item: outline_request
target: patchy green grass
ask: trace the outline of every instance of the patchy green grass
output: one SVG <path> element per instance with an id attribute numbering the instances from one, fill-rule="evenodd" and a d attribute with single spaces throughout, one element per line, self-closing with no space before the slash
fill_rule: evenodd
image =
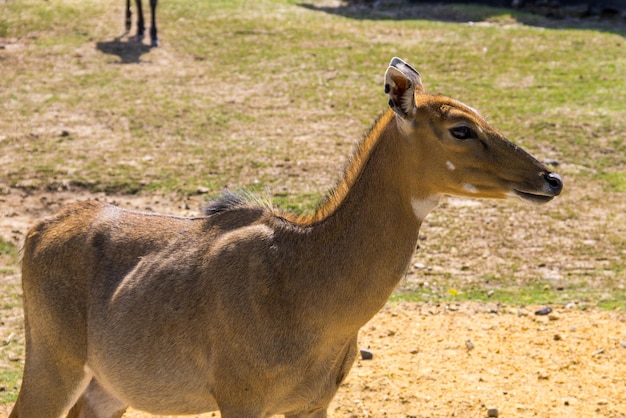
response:
<path id="1" fill-rule="evenodd" d="M 6 240 L 0 236 L 0 275 L 7 274 L 16 273 L 19 261 L 19 251 L 16 245 L 12 242 Z"/>
<path id="2" fill-rule="evenodd" d="M 497 128 L 541 158 L 559 162 L 568 193 L 583 193 L 581 188 L 598 186 L 616 202 L 625 190 L 623 169 L 626 165 L 624 107 L 618 92 L 626 90 L 624 26 L 558 22 L 508 10 L 470 6 L 396 5 L 375 9 L 289 1 L 168 2 L 158 9 L 163 48 L 151 49 L 119 37 L 123 28 L 123 4 L 68 0 L 54 5 L 30 0 L 4 3 L 2 32 L 6 45 L 0 63 L 4 77 L 0 80 L 1 140 L 4 154 L 1 180 L 9 186 L 37 190 L 73 186 L 112 193 L 195 192 L 200 186 L 214 193 L 227 186 L 271 191 L 277 205 L 296 211 L 309 211 L 333 182 L 352 146 L 386 104 L 379 84 L 390 56 L 401 55 L 420 69 L 428 90 L 453 96 L 481 110 Z M 550 217 L 580 217 L 580 207 L 562 201 L 547 212 Z"/>
<path id="3" fill-rule="evenodd" d="M 19 252 L 15 244 L 0 237 L 0 405 L 15 401 L 19 381 L 21 377 L 23 353 L 24 348 L 22 334 L 21 319 L 15 319 L 22 316 L 21 290 L 16 279 L 18 270 Z"/>
<path id="4" fill-rule="evenodd" d="M 468 286 L 461 285 L 456 288 L 445 288 L 441 286 L 427 287 L 416 290 L 409 290 L 395 293 L 390 300 L 397 301 L 407 301 L 440 304 L 466 301 L 495 302 L 513 306 L 522 305 L 562 305 L 575 306 L 580 308 L 597 307 L 610 310 L 615 309 L 623 310 L 626 305 L 626 293 L 623 286 L 604 286 L 600 289 L 595 289 L 591 286 L 580 285 L 574 285 L 566 287 L 555 287 L 549 282 L 542 281 L 527 283 L 523 286 L 499 285 L 490 285 L 488 280 L 484 282 Z"/>
<path id="5" fill-rule="evenodd" d="M 594 161 L 595 167 L 582 166 L 581 178 L 606 177 L 608 187 L 621 191 L 624 183 L 614 169 L 625 163 L 623 153 L 609 152 L 624 144 L 623 103 L 614 95 L 626 87 L 623 75 L 623 29 L 552 27 L 537 17 L 492 8 L 460 6 L 412 6 L 403 11 L 323 7 L 284 1 L 189 2 L 173 0 L 158 10 L 164 48 L 150 50 L 116 38 L 122 32 L 121 5 L 67 0 L 54 6 L 33 1 L 9 2 L 3 6 L 5 38 L 14 40 L 2 63 L 3 143 L 8 158 L 19 155 L 26 160 L 24 165 L 7 167 L 4 177 L 11 186 L 42 188 L 69 182 L 92 190 L 131 193 L 159 190 L 193 192 L 198 186 L 253 185 L 259 182 L 274 188 L 284 182 L 275 168 L 285 158 L 307 156 L 307 164 L 315 163 L 314 151 L 336 141 L 339 145 L 315 172 L 318 189 L 334 177 L 334 167 L 385 104 L 379 86 L 385 65 L 393 54 L 407 58 L 422 71 L 427 87 L 472 104 L 517 142 L 548 157 L 564 161 Z M 293 185 L 288 193 L 298 200 L 302 185 Z M 327 129 L 311 130 L 322 121 Z"/>
<path id="6" fill-rule="evenodd" d="M 22 372 L 21 367 L 19 369 L 5 370 L 0 370 L 0 382 L 3 382 L 0 386 L 4 388 L 4 390 L 0 390 L 0 404 L 5 404 L 12 403 L 16 402 L 18 390 L 21 379 Z"/>

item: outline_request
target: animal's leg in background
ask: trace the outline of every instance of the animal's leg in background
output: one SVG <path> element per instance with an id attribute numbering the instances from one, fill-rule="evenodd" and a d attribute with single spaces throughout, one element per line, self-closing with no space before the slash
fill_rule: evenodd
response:
<path id="1" fill-rule="evenodd" d="M 66 418 L 119 418 L 123 416 L 127 406 L 112 396 L 102 388 L 96 380 L 92 379 L 88 387 L 70 411 Z"/>
<path id="2" fill-rule="evenodd" d="M 138 20 L 137 21 L 137 34 L 135 38 L 136 41 L 140 42 L 143 40 L 145 32 L 145 26 L 143 13 L 142 8 L 142 1 L 140 0 L 135 0 L 136 5 L 137 9 Z"/>
<path id="3" fill-rule="evenodd" d="M 126 0 L 126 4 L 125 25 L 125 31 L 124 35 L 128 34 L 130 32 L 131 26 L 131 17 L 132 15 L 130 1 L 132 0 Z"/>
<path id="4" fill-rule="evenodd" d="M 156 9 L 158 0 L 150 0 L 151 12 L 151 29 L 150 33 L 151 37 L 151 46 L 153 47 L 157 47 L 159 46 L 159 42 L 157 34 L 156 17 Z"/>

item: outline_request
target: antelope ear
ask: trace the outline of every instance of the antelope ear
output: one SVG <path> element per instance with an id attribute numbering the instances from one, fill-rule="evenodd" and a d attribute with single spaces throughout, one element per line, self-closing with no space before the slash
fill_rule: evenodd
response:
<path id="1" fill-rule="evenodd" d="M 404 118 L 410 117 L 414 115 L 416 110 L 415 95 L 416 91 L 419 93 L 423 92 L 423 87 L 419 73 L 411 66 L 399 58 L 393 57 L 385 74 L 385 91 L 389 96 L 389 105 L 398 115 Z"/>

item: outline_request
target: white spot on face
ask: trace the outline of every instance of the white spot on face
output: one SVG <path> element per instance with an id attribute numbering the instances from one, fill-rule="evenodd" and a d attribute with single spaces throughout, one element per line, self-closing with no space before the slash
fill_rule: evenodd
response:
<path id="1" fill-rule="evenodd" d="M 423 221 L 430 211 L 437 206 L 439 201 L 439 197 L 435 196 L 425 199 L 412 199 L 411 204 L 415 215 L 419 221 Z"/>
<path id="2" fill-rule="evenodd" d="M 471 193 L 478 193 L 478 190 L 474 185 L 466 183 L 467 184 L 463 184 L 463 188 L 467 191 Z"/>
<path id="3" fill-rule="evenodd" d="M 455 170 L 455 167 L 453 163 L 449 161 L 446 162 L 446 168 L 447 166 L 448 170 L 453 171 Z"/>

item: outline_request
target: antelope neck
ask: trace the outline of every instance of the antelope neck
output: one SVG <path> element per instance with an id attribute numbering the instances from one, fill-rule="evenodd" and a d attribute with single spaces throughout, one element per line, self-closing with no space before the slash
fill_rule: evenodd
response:
<path id="1" fill-rule="evenodd" d="M 408 143 L 399 133 L 393 117 L 380 132 L 380 136 L 350 189 L 330 214 L 321 220 L 311 225 L 307 241 L 314 247 L 309 254 L 316 254 L 320 270 L 317 276 L 327 291 L 343 296 L 326 298 L 329 304 L 337 303 L 341 306 L 327 306 L 328 312 L 337 312 L 344 324 L 352 320 L 357 329 L 370 319 L 384 304 L 405 272 L 416 246 L 419 229 L 424 216 L 436 205 L 436 200 L 422 201 L 412 198 L 410 186 L 402 181 L 408 177 L 402 171 L 407 169 L 403 158 Z"/>

